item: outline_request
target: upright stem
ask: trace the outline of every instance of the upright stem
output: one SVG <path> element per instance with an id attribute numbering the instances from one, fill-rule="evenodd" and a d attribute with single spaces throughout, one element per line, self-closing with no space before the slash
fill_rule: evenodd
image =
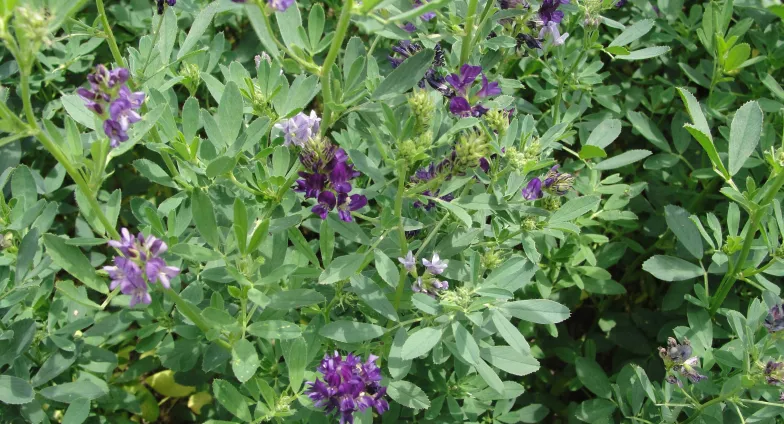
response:
<path id="1" fill-rule="evenodd" d="M 478 0 L 469 0 L 469 1 L 464 31 L 465 31 L 462 42 L 460 60 L 460 64 L 467 64 L 473 45 L 473 33 L 474 21 L 478 3 Z"/>
<path id="2" fill-rule="evenodd" d="M 107 39 L 115 62 L 122 67 L 127 68 L 127 65 L 120 51 L 108 20 L 108 18 L 104 7 L 103 0 L 96 0 L 96 4 Z"/>
<path id="3" fill-rule="evenodd" d="M 395 213 L 398 223 L 398 232 L 401 250 L 401 256 L 406 256 L 408 247 L 403 223 L 402 210 L 403 199 L 404 197 L 407 167 L 404 161 L 400 161 L 397 172 L 398 180 L 398 186 L 394 205 L 395 209 Z M 404 269 L 401 269 L 400 278 L 396 290 L 394 306 L 396 311 L 398 310 L 402 297 L 404 288 L 404 284 L 406 273 Z"/>
<path id="4" fill-rule="evenodd" d="M 332 66 L 335 62 L 342 46 L 343 41 L 347 33 L 354 2 L 353 0 L 348 0 L 343 3 L 341 12 L 333 40 L 327 55 L 321 69 L 321 76 L 322 94 L 324 105 L 321 130 L 323 135 L 331 124 L 331 108 L 330 104 L 334 102 L 332 94 L 332 88 L 330 79 L 331 75 Z"/>
<path id="5" fill-rule="evenodd" d="M 62 164 L 68 174 L 77 185 L 87 199 L 90 207 L 101 223 L 104 227 L 105 231 L 115 239 L 119 239 L 120 235 L 114 227 L 109 221 L 102 209 L 88 183 L 70 161 L 69 159 L 38 125 L 32 108 L 29 85 L 29 78 L 28 71 L 24 70 L 20 73 L 20 81 L 23 106 L 28 125 L 34 132 L 39 141 L 43 144 L 45 149 L 50 152 L 60 164 Z"/>
<path id="6" fill-rule="evenodd" d="M 749 254 L 761 220 L 765 213 L 767 207 L 771 202 L 784 184 L 784 171 L 780 171 L 775 177 L 774 180 L 756 210 L 753 211 L 747 229 L 747 233 L 740 254 L 735 262 L 731 264 L 716 293 L 712 300 L 710 309 L 711 315 L 714 315 L 729 293 L 738 277 L 738 273 L 744 265 Z"/>

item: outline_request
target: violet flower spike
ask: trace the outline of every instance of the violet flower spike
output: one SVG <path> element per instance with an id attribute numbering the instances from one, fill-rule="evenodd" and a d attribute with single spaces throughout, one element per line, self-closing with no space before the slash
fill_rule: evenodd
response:
<path id="1" fill-rule="evenodd" d="M 467 96 L 467 91 L 482 71 L 481 66 L 474 66 L 467 64 L 463 64 L 460 69 L 459 74 L 451 74 L 444 79 L 453 86 L 456 92 L 463 96 Z"/>
<path id="2" fill-rule="evenodd" d="M 549 22 L 553 22 L 557 24 L 561 22 L 564 16 L 564 12 L 557 9 L 562 4 L 569 4 L 569 0 L 543 0 L 540 7 L 538 13 L 541 20 L 546 26 Z"/>
<path id="3" fill-rule="evenodd" d="M 535 200 L 539 199 L 543 197 L 542 186 L 542 181 L 538 178 L 532 179 L 522 191 L 522 195 L 525 200 Z"/>
<path id="4" fill-rule="evenodd" d="M 273 126 L 284 134 L 284 146 L 290 146 L 293 144 L 299 147 L 303 147 L 310 138 L 319 133 L 321 120 L 315 112 L 311 111 L 309 116 L 301 112 L 289 119 L 283 119 Z"/>
<path id="5" fill-rule="evenodd" d="M 423 265 L 427 267 L 427 269 L 430 273 L 435 275 L 439 275 L 444 272 L 448 265 L 440 259 L 438 253 L 434 253 L 432 259 L 433 260 L 422 259 Z"/>
<path id="6" fill-rule="evenodd" d="M 408 272 L 410 272 L 415 268 L 416 264 L 416 260 L 412 252 L 413 251 L 408 251 L 407 255 L 404 257 L 399 257 L 398 259 L 399 261 L 404 267 Z"/>

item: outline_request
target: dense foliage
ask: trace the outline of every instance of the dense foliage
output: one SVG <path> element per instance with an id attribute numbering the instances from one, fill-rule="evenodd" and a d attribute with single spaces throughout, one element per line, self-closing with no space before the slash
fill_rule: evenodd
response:
<path id="1" fill-rule="evenodd" d="M 784 263 L 784 87 L 784 5 L 774 0 L 213 0 L 0 0 L 0 423 L 127 423 L 131 422 L 442 423 L 776 423 L 784 416 L 784 310 L 780 297 Z"/>

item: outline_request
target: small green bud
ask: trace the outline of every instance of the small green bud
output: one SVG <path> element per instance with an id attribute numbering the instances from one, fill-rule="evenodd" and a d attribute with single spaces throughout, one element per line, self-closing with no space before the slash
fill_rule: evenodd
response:
<path id="1" fill-rule="evenodd" d="M 774 160 L 777 162 L 779 166 L 784 167 L 784 148 L 780 148 L 776 150 Z"/>
<path id="2" fill-rule="evenodd" d="M 19 59 L 24 62 L 20 65 L 28 66 L 32 66 L 35 55 L 39 52 L 42 46 L 51 44 L 49 29 L 48 27 L 50 18 L 44 11 L 32 9 L 26 6 L 22 6 L 15 9 L 15 15 L 14 25 L 16 37 L 19 43 L 20 50 L 23 57 Z"/>
<path id="3" fill-rule="evenodd" d="M 490 146 L 486 135 L 472 131 L 468 131 L 461 136 L 456 146 L 456 168 L 460 171 L 462 171 L 479 166 L 479 160 L 490 155 Z"/>
<path id="4" fill-rule="evenodd" d="M 522 174 L 526 171 L 524 171 L 526 166 L 530 161 L 525 154 L 519 151 L 514 146 L 506 150 L 505 157 L 508 158 L 510 166 L 516 171 Z"/>
<path id="5" fill-rule="evenodd" d="M 784 259 L 784 245 L 782 245 L 775 251 L 774 255 L 775 257 L 780 259 Z"/>
<path id="6" fill-rule="evenodd" d="M 415 158 L 420 150 L 417 145 L 413 140 L 408 139 L 398 144 L 398 154 L 400 158 L 409 163 L 414 162 Z"/>
<path id="7" fill-rule="evenodd" d="M 200 70 L 199 66 L 195 64 L 187 63 L 183 63 L 180 68 L 179 75 L 183 77 L 182 83 L 193 97 L 201 81 Z"/>
<path id="8" fill-rule="evenodd" d="M 524 218 L 522 225 L 523 229 L 527 231 L 533 231 L 537 229 L 538 227 L 538 221 L 536 217 L 531 216 Z"/>
<path id="9" fill-rule="evenodd" d="M 417 133 L 421 133 L 427 130 L 432 122 L 435 109 L 434 101 L 427 91 L 423 90 L 416 90 L 408 97 L 408 101 L 411 112 L 415 119 L 415 129 Z"/>
<path id="10" fill-rule="evenodd" d="M 13 238 L 14 238 L 13 234 L 9 232 L 9 233 L 4 234 L 0 240 L 0 251 L 6 250 L 7 249 L 13 246 Z"/>
<path id="11" fill-rule="evenodd" d="M 494 269 L 501 265 L 503 259 L 501 255 L 498 251 L 494 250 L 488 250 L 483 254 L 481 258 L 481 262 L 482 266 L 486 269 Z"/>
<path id="12" fill-rule="evenodd" d="M 549 211 L 554 211 L 558 210 L 561 206 L 561 198 L 556 196 L 548 196 L 543 199 L 543 208 Z"/>
<path id="13" fill-rule="evenodd" d="M 507 111 L 499 109 L 493 109 L 486 113 L 485 119 L 490 129 L 496 132 L 500 136 L 505 134 L 509 126 L 509 116 Z"/>
<path id="14" fill-rule="evenodd" d="M 431 131 L 426 131 L 416 137 L 414 141 L 416 145 L 416 147 L 423 151 L 428 149 L 431 147 L 433 140 L 433 136 Z"/>
<path id="15" fill-rule="evenodd" d="M 541 152 L 541 145 L 538 139 L 534 139 L 524 147 L 523 153 L 528 160 L 534 160 L 538 158 Z"/>
<path id="16" fill-rule="evenodd" d="M 739 251 L 742 247 L 743 242 L 743 238 L 739 236 L 728 236 L 726 243 L 722 246 L 721 251 L 727 255 L 731 255 Z"/>

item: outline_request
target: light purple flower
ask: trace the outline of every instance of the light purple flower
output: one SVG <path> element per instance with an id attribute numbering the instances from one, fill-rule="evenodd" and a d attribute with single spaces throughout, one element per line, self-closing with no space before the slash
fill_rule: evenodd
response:
<path id="1" fill-rule="evenodd" d="M 111 119 L 104 120 L 103 126 L 104 132 L 109 138 L 111 147 L 118 147 L 120 143 L 129 140 L 127 133 L 119 122 Z"/>
<path id="2" fill-rule="evenodd" d="M 117 147 L 120 143 L 128 140 L 127 132 L 132 124 L 141 120 L 141 115 L 136 111 L 142 107 L 146 95 L 142 92 L 131 92 L 126 84 L 130 77 L 129 71 L 124 68 L 119 68 L 109 71 L 104 65 L 97 65 L 94 72 L 88 75 L 87 79 L 90 85 L 90 89 L 82 87 L 77 89 L 77 93 L 84 101 L 86 107 L 104 120 L 103 129 L 110 141 L 111 147 Z"/>
<path id="3" fill-rule="evenodd" d="M 309 116 L 301 112 L 292 118 L 288 119 L 284 119 L 273 126 L 284 133 L 284 145 L 289 146 L 293 144 L 299 147 L 303 147 L 308 140 L 319 132 L 321 119 L 317 115 L 315 111 L 311 111 Z"/>
<path id="4" fill-rule="evenodd" d="M 413 251 L 408 251 L 407 255 L 404 257 L 400 257 L 398 258 L 399 262 L 403 265 L 406 270 L 410 272 L 413 270 L 416 265 L 416 260 L 412 252 Z"/>
<path id="5" fill-rule="evenodd" d="M 268 5 L 274 9 L 279 12 L 284 12 L 295 3 L 295 0 L 268 0 Z"/>
<path id="6" fill-rule="evenodd" d="M 422 259 L 423 265 L 426 266 L 428 271 L 432 274 L 436 275 L 440 275 L 447 268 L 447 264 L 440 259 L 438 253 L 434 253 L 432 259 L 433 260 Z"/>
<path id="7" fill-rule="evenodd" d="M 552 41 L 554 46 L 560 46 L 564 44 L 570 33 L 561 34 L 559 31 L 558 26 L 554 21 L 550 21 L 544 25 L 540 31 L 539 36 L 540 39 L 544 39 L 548 33 L 551 34 Z"/>
<path id="8" fill-rule="evenodd" d="M 137 264 L 131 260 L 123 257 L 115 257 L 114 261 L 115 265 L 104 267 L 104 270 L 108 272 L 111 280 L 110 289 L 115 290 L 118 286 L 123 294 L 131 296 L 130 302 L 130 306 L 133 307 L 140 303 L 145 304 L 151 303 L 151 297 L 148 292 L 147 285 L 143 278 L 141 270 Z"/>

